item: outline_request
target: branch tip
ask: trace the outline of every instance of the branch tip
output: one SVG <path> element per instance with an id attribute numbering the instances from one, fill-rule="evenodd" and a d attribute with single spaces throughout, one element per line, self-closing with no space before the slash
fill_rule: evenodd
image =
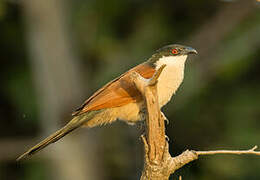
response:
<path id="1" fill-rule="evenodd" d="M 166 66 L 166 64 L 163 64 L 155 73 L 149 82 L 149 86 L 153 86 L 157 84 L 157 81 L 161 74 L 161 73 Z"/>
<path id="2" fill-rule="evenodd" d="M 259 147 L 256 145 L 251 149 L 250 150 L 250 151 L 254 151 Z"/>

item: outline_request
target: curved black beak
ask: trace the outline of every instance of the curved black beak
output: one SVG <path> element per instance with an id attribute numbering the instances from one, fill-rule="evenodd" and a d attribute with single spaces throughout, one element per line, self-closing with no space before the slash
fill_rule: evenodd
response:
<path id="1" fill-rule="evenodd" d="M 186 47 L 185 49 L 187 54 L 198 54 L 198 53 L 195 49 L 190 47 Z"/>

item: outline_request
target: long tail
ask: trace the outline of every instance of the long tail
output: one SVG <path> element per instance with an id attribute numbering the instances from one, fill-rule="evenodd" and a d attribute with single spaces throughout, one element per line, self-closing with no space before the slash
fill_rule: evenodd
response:
<path id="1" fill-rule="evenodd" d="M 57 141 L 69 133 L 81 126 L 88 121 L 94 117 L 100 111 L 93 111 L 74 117 L 71 121 L 62 128 L 51 135 L 33 147 L 17 158 L 17 161 L 27 158 L 32 155 L 36 153 L 44 148 L 50 144 L 55 142 Z"/>

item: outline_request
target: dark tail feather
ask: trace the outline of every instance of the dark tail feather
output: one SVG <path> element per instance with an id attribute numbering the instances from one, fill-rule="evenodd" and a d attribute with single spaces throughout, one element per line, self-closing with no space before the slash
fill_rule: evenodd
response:
<path id="1" fill-rule="evenodd" d="M 55 142 L 57 141 L 66 135 L 79 127 L 89 120 L 93 118 L 99 111 L 94 111 L 78 116 L 74 117 L 68 124 L 61 129 L 57 131 L 39 143 L 33 147 L 17 158 L 17 161 L 27 158 L 32 155 L 36 153 L 44 148 L 50 144 Z"/>

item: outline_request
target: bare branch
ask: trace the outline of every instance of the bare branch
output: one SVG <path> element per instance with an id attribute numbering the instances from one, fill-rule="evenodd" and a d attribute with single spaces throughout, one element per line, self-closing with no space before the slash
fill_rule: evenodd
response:
<path id="1" fill-rule="evenodd" d="M 254 147 L 248 150 L 221 150 L 205 151 L 195 151 L 197 155 L 208 155 L 223 154 L 232 154 L 236 155 L 247 154 L 251 154 L 260 156 L 260 151 L 255 151 L 257 148 L 257 146 L 254 146 Z"/>
<path id="2" fill-rule="evenodd" d="M 132 73 L 131 77 L 137 88 L 141 93 L 143 97 L 145 100 L 147 108 L 146 119 L 146 137 L 149 147 L 149 153 L 148 157 L 150 162 L 154 164 L 158 164 L 162 158 L 164 153 L 165 141 L 165 133 L 164 120 L 161 114 L 159 107 L 157 91 L 157 81 L 162 71 L 166 66 L 167 65 L 162 65 L 155 73 L 151 79 L 146 79 L 141 76 L 137 73 L 136 72 Z"/>
<path id="3" fill-rule="evenodd" d="M 147 111 L 146 112 L 146 126 L 145 133 L 147 134 L 141 136 L 144 144 L 144 157 L 145 161 L 144 168 L 142 173 L 141 180 L 165 180 L 169 179 L 170 175 L 188 163 L 197 159 L 202 155 L 227 154 L 249 154 L 260 155 L 260 151 L 254 151 L 257 149 L 257 145 L 248 150 L 225 150 L 203 151 L 199 151 L 187 150 L 175 157 L 171 157 L 169 151 L 169 147 L 168 143 L 165 139 L 165 131 L 164 120 L 165 118 L 163 114 L 160 110 L 158 103 L 157 86 L 157 81 L 162 71 L 166 65 L 162 65 L 157 71 L 151 79 L 146 79 L 141 76 L 137 73 L 133 72 L 130 77 L 142 95 L 145 101 Z M 178 178 L 181 179 L 181 177 Z"/>
<path id="4" fill-rule="evenodd" d="M 149 85 L 152 86 L 156 84 L 161 73 L 166 66 L 166 64 L 163 64 L 155 73 L 149 82 Z"/>
<path id="5" fill-rule="evenodd" d="M 175 157 L 171 157 L 171 162 L 170 160 L 169 166 L 171 174 L 175 172 L 175 171 L 179 169 L 190 162 L 195 160 L 198 159 L 198 156 L 195 151 L 187 150 L 185 151 L 181 154 Z"/>

